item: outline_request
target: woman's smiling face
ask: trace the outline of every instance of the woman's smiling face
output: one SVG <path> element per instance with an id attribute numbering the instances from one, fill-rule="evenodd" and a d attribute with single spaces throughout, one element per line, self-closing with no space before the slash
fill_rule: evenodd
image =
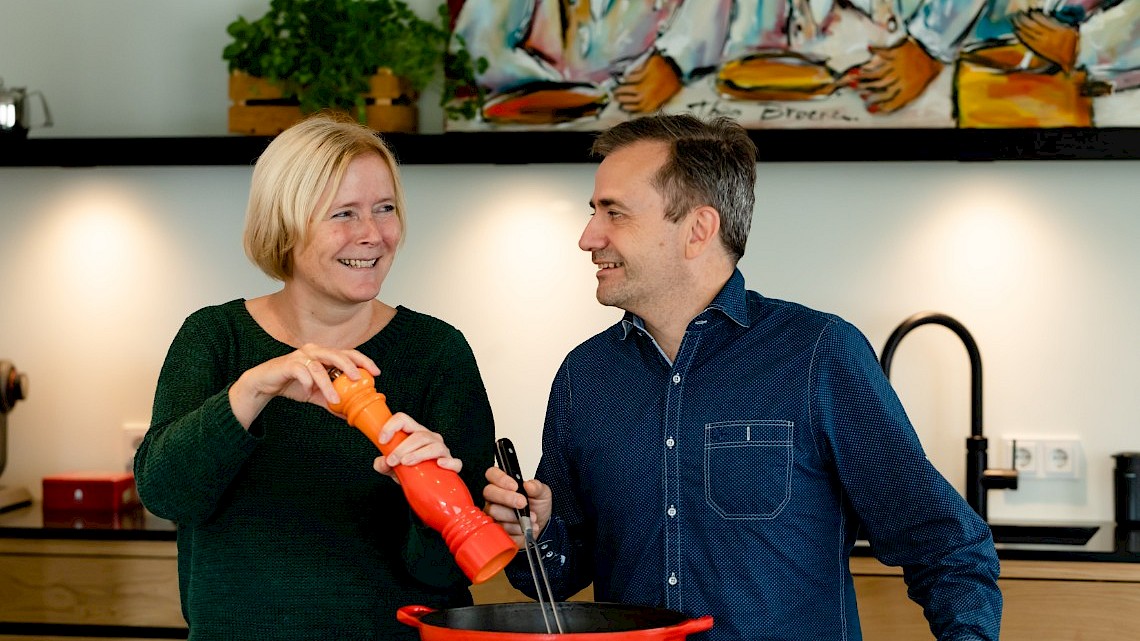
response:
<path id="1" fill-rule="evenodd" d="M 364 302 L 376 298 L 393 262 L 403 230 L 397 211 L 397 203 L 393 176 L 386 162 L 378 154 L 368 153 L 351 160 L 328 209 L 318 213 L 313 217 L 306 244 L 295 251 L 295 262 L 292 280 L 315 295 L 348 303 Z"/>

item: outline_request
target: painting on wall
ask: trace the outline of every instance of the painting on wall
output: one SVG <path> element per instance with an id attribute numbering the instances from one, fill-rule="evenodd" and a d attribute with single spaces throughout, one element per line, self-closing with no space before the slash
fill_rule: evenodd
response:
<path id="1" fill-rule="evenodd" d="M 895 129 L 1119 127 L 1140 127 L 1140 0 L 450 0 L 454 34 L 452 50 L 467 59 L 465 89 L 454 101 L 447 131 L 600 130 L 637 115 L 658 111 L 730 116 L 751 129 Z"/>

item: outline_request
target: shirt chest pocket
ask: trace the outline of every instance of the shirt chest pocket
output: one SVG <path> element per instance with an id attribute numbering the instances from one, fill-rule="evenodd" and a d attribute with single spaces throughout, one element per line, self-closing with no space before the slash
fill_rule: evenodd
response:
<path id="1" fill-rule="evenodd" d="M 770 519 L 776 517 L 786 506 L 790 498 L 794 423 L 786 420 L 765 420 L 761 421 L 730 421 L 705 424 L 704 461 L 704 477 L 706 503 L 724 519 Z"/>

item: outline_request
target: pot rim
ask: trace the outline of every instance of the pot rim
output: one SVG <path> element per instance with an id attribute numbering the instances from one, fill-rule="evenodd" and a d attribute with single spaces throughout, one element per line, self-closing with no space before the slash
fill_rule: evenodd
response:
<path id="1" fill-rule="evenodd" d="M 470 636 L 506 641 L 588 641 L 619 640 L 682 639 L 692 634 L 712 629 L 714 621 L 711 615 L 685 619 L 674 625 L 617 632 L 573 632 L 558 634 L 539 632 L 505 632 L 452 628 L 424 623 L 421 619 L 428 614 L 447 611 L 420 605 L 408 605 L 398 608 L 396 615 L 398 621 L 420 630 L 421 635 L 426 631 L 461 634 L 466 638 Z M 575 602 L 584 605 L 595 603 L 601 605 L 634 608 L 648 607 L 606 602 Z M 481 608 L 505 605 L 526 605 L 526 602 L 515 603 L 479 604 L 467 608 Z M 678 616 L 686 616 L 678 612 Z"/>

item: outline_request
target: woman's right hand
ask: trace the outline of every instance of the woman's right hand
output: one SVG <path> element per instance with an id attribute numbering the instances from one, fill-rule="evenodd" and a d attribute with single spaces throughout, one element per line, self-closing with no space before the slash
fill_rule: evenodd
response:
<path id="1" fill-rule="evenodd" d="M 313 344 L 306 344 L 292 353 L 266 361 L 244 372 L 230 388 L 229 397 L 233 413 L 240 423 L 247 429 L 272 398 L 279 396 L 301 402 L 311 403 L 327 409 L 329 403 L 336 403 L 340 400 L 328 374 L 328 368 L 337 368 L 352 380 L 359 379 L 358 367 L 366 369 L 374 376 L 379 375 L 380 370 L 370 358 L 355 350 L 330 349 Z"/>
<path id="2" fill-rule="evenodd" d="M 525 548 L 525 541 L 515 510 L 525 508 L 528 500 L 517 492 L 518 486 L 514 479 L 504 471 L 496 467 L 490 467 L 484 476 L 489 483 L 483 488 L 484 511 L 503 527 L 520 549 Z M 534 479 L 523 482 L 529 500 L 530 514 L 536 540 L 550 518 L 552 510 L 552 492 L 550 487 Z"/>

